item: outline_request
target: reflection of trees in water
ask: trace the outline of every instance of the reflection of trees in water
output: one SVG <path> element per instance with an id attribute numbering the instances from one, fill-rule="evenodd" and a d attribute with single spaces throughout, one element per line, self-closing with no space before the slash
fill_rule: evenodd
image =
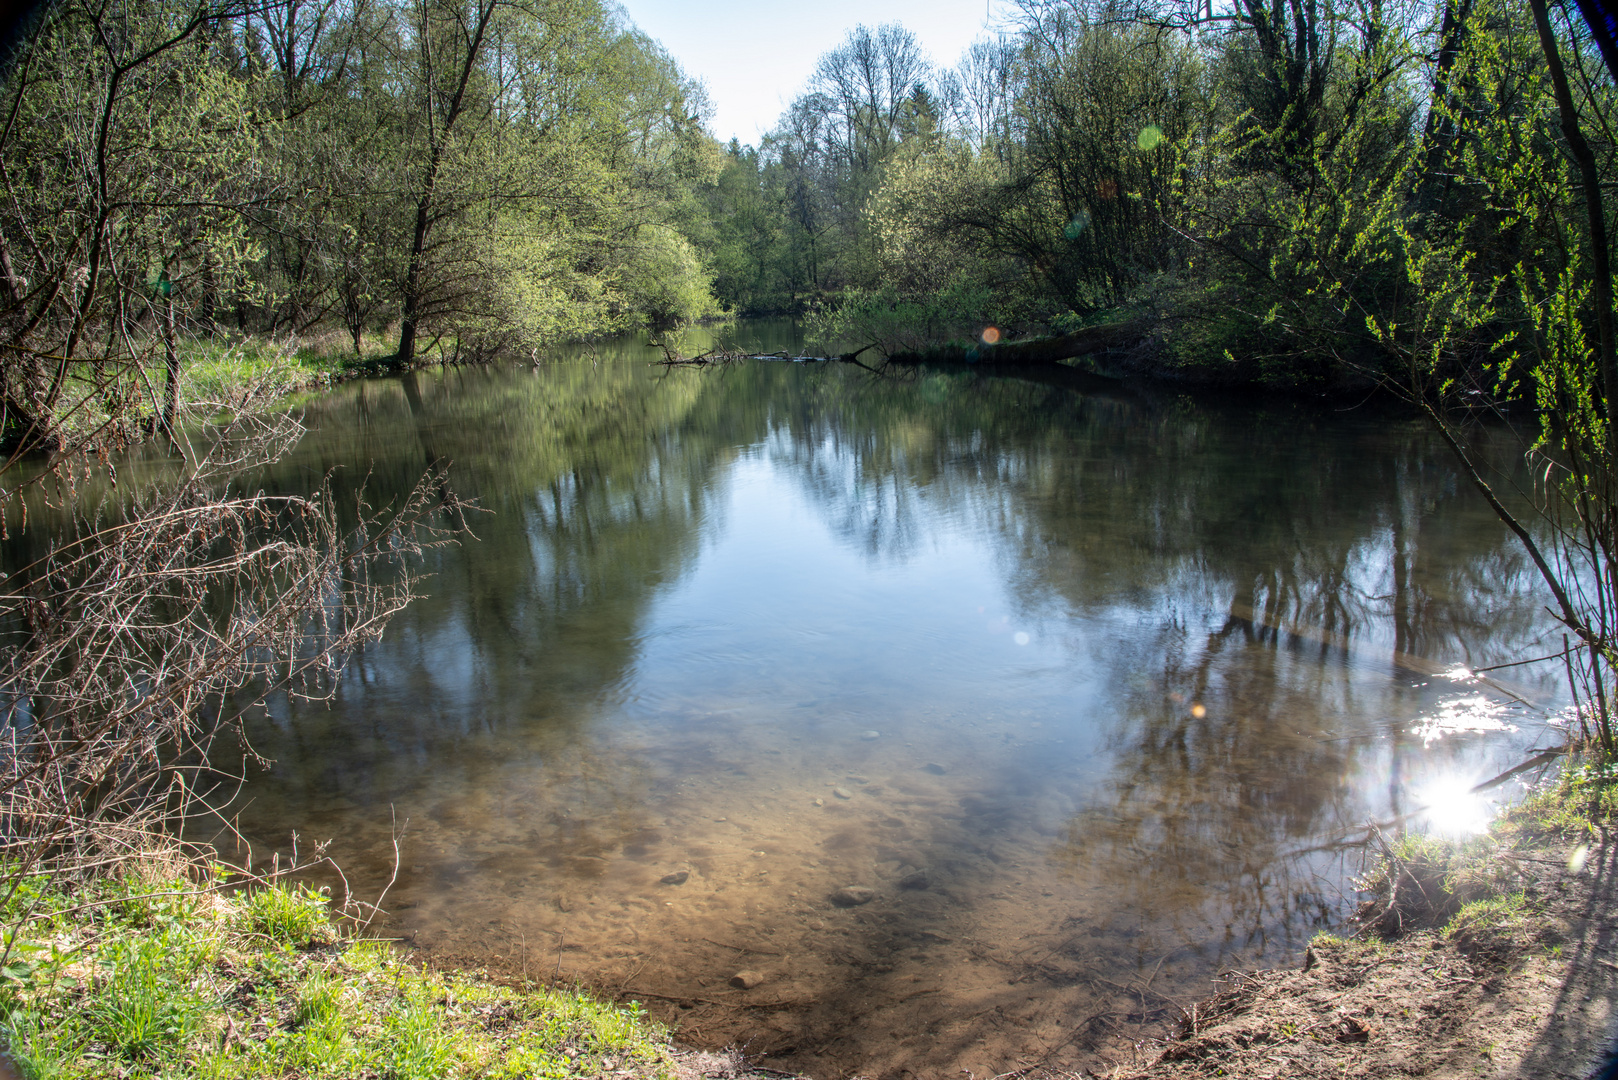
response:
<path id="1" fill-rule="evenodd" d="M 652 597 L 691 566 L 726 466 L 740 448 L 761 444 L 845 543 L 882 559 L 906 559 L 943 520 L 986 534 L 1026 615 L 1066 609 L 1100 625 L 1111 610 L 1156 612 L 1157 633 L 1104 644 L 1074 660 L 1107 673 L 1112 721 L 1108 784 L 1070 825 L 1057 853 L 1079 875 L 1117 883 L 1130 910 L 1197 910 L 1184 934 L 1206 941 L 1238 909 L 1249 914 L 1229 932 L 1236 946 L 1307 919 L 1321 903 L 1309 863 L 1281 855 L 1358 819 L 1358 776 L 1377 752 L 1299 721 L 1397 710 L 1412 678 L 1400 655 L 1489 663 L 1513 658 L 1537 627 L 1521 558 L 1489 515 L 1456 487 L 1446 458 L 1419 427 L 1399 420 L 1318 422 L 1307 410 L 1211 410 L 1045 384 L 937 372 L 888 381 L 845 366 L 756 364 L 704 373 L 611 363 L 560 365 L 535 372 L 462 371 L 353 384 L 309 405 L 314 428 L 295 456 L 261 482 L 269 491 L 302 488 L 331 469 L 340 499 L 384 502 L 416 481 L 426 461 L 450 459 L 453 490 L 495 512 L 470 518 L 479 539 L 431 555 L 429 596 L 396 620 L 383 643 L 356 658 L 330 710 L 274 708 L 278 722 L 259 726 L 255 744 L 279 766 L 251 789 L 257 818 L 281 828 L 287 805 L 341 811 L 432 789 L 458 794 L 433 813 L 473 815 L 494 859 L 518 819 L 540 832 L 516 838 L 585 859 L 638 830 L 648 773 L 606 752 L 587 728 L 595 704 L 626 678 Z M 525 813 L 542 783 L 549 806 L 582 808 L 543 825 Z M 1366 669 L 1394 677 L 1368 697 Z"/>
<path id="2" fill-rule="evenodd" d="M 1391 748 L 1363 739 L 1365 721 L 1409 716 L 1433 660 L 1481 665 L 1519 658 L 1542 631 L 1533 580 L 1518 549 L 1481 504 L 1459 489 L 1446 451 L 1420 425 L 1399 418 L 1321 420 L 1306 409 L 1216 411 L 993 378 L 934 373 L 905 381 L 878 381 L 829 368 L 816 379 L 782 385 L 772 452 L 794 474 L 837 536 L 874 556 L 904 559 L 940 513 L 959 514 L 1012 549 L 1006 564 L 1014 594 L 1030 615 L 1058 604 L 1094 614 L 1115 606 L 1160 611 L 1160 631 L 1133 647 L 1110 640 L 1083 661 L 1107 669 L 1119 709 L 1109 741 L 1113 771 L 1096 801 L 1072 821 L 1057 854 L 1079 877 L 1118 883 L 1124 910 L 1185 916 L 1184 940 L 1218 940 L 1245 948 L 1327 917 L 1342 899 L 1317 876 L 1326 858 L 1287 855 L 1363 822 L 1368 806 L 1360 777 L 1388 762 L 1389 801 L 1398 810 L 1407 726 L 1395 722 Z"/>
<path id="3" fill-rule="evenodd" d="M 588 754 L 590 739 L 578 727 L 589 715 L 588 702 L 623 678 L 635 656 L 637 628 L 658 583 L 678 577 L 696 552 L 716 469 L 729 455 L 729 442 L 680 433 L 680 423 L 705 389 L 696 377 L 653 381 L 640 366 L 573 364 L 520 374 L 474 370 L 357 384 L 349 394 L 366 400 L 363 413 L 340 393 L 318 404 L 326 416 L 267 486 L 294 486 L 334 467 L 340 496 L 384 503 L 429 460 L 448 461 L 455 492 L 494 513 L 468 516 L 477 538 L 430 556 L 428 594 L 391 625 L 386 640 L 355 658 L 329 710 L 273 708 L 280 721 L 254 730 L 255 747 L 279 765 L 253 787 L 256 800 L 321 805 L 333 794 L 378 804 L 428 783 L 480 792 L 519 742 L 525 763 Z M 613 771 L 578 758 L 569 765 L 574 783 Z"/>
<path id="4" fill-rule="evenodd" d="M 988 527 L 1013 545 L 1012 586 L 1031 611 L 1055 598 L 1080 610 L 1149 600 L 1182 613 L 1221 612 L 1253 640 L 1308 634 L 1324 657 L 1347 643 L 1477 664 L 1504 660 L 1535 632 L 1537 604 L 1521 602 L 1534 589 L 1522 557 L 1484 506 L 1458 487 L 1445 449 L 1416 421 L 1394 417 L 1323 419 L 1306 408 L 1208 410 L 1177 400 L 1155 402 L 1012 379 L 935 372 L 908 379 L 875 379 L 853 368 L 826 366 L 802 373 L 759 364 L 731 381 L 770 396 L 771 454 L 801 485 L 836 534 L 870 554 L 903 559 L 941 514 Z M 1499 465 L 1514 468 L 1502 444 Z"/>

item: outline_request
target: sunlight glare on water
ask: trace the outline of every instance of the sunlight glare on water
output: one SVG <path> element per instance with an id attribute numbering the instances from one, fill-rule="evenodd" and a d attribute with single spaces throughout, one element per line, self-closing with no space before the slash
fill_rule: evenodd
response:
<path id="1" fill-rule="evenodd" d="M 1487 830 L 1496 808 L 1494 803 L 1471 790 L 1475 782 L 1461 775 L 1451 774 L 1429 780 L 1417 792 L 1421 824 L 1433 835 L 1458 838 L 1479 834 Z"/>
<path id="2" fill-rule="evenodd" d="M 1421 738 L 1424 746 L 1431 746 L 1439 740 L 1461 733 L 1478 734 L 1496 732 L 1515 732 L 1519 728 L 1507 720 L 1510 704 L 1479 693 L 1445 700 L 1434 713 L 1419 718 L 1411 733 Z"/>

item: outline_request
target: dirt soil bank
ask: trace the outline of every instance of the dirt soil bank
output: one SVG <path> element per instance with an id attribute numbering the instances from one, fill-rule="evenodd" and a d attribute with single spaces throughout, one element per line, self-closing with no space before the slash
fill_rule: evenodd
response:
<path id="1" fill-rule="evenodd" d="M 1568 866 L 1574 845 L 1548 844 L 1510 856 L 1527 876 L 1524 905 L 1449 931 L 1419 930 L 1388 944 L 1324 939 L 1311 947 L 1302 968 L 1225 974 L 1218 995 L 1197 1004 L 1168 1042 L 1141 1046 L 1139 1060 L 1090 1074 L 1117 1080 L 1188 1080 L 1219 1076 L 1250 1080 L 1325 1077 L 1488 1077 L 1500 1080 L 1585 1080 L 1597 1072 L 1618 1031 L 1618 837 L 1605 832 L 1589 845 L 1588 859 L 1577 873 Z"/>

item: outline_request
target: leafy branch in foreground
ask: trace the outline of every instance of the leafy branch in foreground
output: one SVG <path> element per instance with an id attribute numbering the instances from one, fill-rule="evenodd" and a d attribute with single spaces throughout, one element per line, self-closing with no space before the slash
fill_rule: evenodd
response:
<path id="1" fill-rule="evenodd" d="M 1380 382 L 1419 407 L 1447 442 L 1462 473 L 1524 547 L 1551 597 L 1551 612 L 1567 630 L 1560 654 L 1574 701 L 1574 742 L 1610 761 L 1618 751 L 1613 695 L 1618 689 L 1618 464 L 1610 419 L 1614 388 L 1610 270 L 1604 205 L 1589 195 L 1613 160 L 1598 162 L 1581 128 L 1608 130 L 1618 100 L 1610 73 L 1582 70 L 1576 94 L 1563 59 L 1585 48 L 1576 18 L 1553 26 L 1548 8 L 1536 1 L 1526 13 L 1507 4 L 1478 4 L 1452 24 L 1452 62 L 1435 94 L 1426 143 L 1405 154 L 1389 182 L 1334 200 L 1357 210 L 1300 215 L 1293 229 L 1311 289 L 1348 320 L 1360 319 L 1381 352 Z M 1524 440 L 1534 489 L 1514 494 L 1490 483 L 1472 455 L 1464 417 L 1476 412 L 1527 398 L 1537 410 L 1538 429 Z M 1429 192 L 1436 169 L 1444 190 Z"/>

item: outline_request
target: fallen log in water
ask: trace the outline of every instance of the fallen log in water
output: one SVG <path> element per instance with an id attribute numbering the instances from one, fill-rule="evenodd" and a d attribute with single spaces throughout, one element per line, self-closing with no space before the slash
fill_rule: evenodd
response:
<path id="1" fill-rule="evenodd" d="M 649 347 L 663 349 L 665 358 L 654 363 L 661 366 L 704 366 L 734 363 L 747 360 L 796 362 L 843 362 L 859 364 L 858 357 L 875 346 L 867 345 L 855 351 L 832 356 L 808 355 L 794 355 L 782 350 L 770 353 L 728 352 L 713 350 L 688 358 L 660 342 L 648 342 Z"/>
<path id="2" fill-rule="evenodd" d="M 1054 337 L 989 344 L 978 342 L 949 344 L 890 354 L 888 360 L 897 363 L 959 363 L 1025 365 L 1053 364 L 1060 361 L 1099 353 L 1136 343 L 1141 336 L 1139 327 L 1131 323 L 1110 323 L 1085 328 Z"/>

